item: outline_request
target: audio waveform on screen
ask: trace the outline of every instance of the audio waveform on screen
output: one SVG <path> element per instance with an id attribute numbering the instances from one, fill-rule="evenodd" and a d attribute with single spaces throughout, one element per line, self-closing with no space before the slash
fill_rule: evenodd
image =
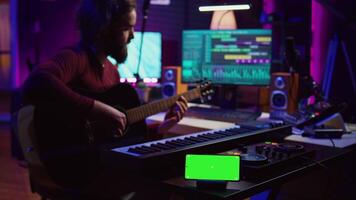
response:
<path id="1" fill-rule="evenodd" d="M 223 66 L 203 67 L 202 72 L 203 77 L 213 81 L 224 83 L 247 84 L 252 84 L 250 83 L 259 84 L 263 84 L 270 79 L 270 72 L 268 67 L 263 68 L 259 67 L 231 66 L 227 67 L 227 65 Z"/>

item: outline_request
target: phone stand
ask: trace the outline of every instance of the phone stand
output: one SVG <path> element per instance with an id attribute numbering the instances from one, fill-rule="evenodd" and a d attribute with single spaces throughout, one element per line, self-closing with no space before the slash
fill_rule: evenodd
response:
<path id="1" fill-rule="evenodd" d="M 198 180 L 197 183 L 197 188 L 200 189 L 212 189 L 217 190 L 215 189 L 221 190 L 225 190 L 227 186 L 227 181 L 216 181 L 202 180 Z"/>

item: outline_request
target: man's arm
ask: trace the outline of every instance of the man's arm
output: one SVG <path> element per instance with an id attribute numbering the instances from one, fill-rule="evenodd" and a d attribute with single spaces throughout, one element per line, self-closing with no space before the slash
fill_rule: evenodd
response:
<path id="1" fill-rule="evenodd" d="M 124 134 L 124 130 L 126 126 L 126 117 L 123 113 L 108 105 L 75 92 L 67 86 L 68 83 L 79 77 L 84 69 L 82 69 L 82 64 L 79 58 L 76 57 L 75 53 L 68 50 L 57 56 L 49 62 L 38 67 L 29 77 L 26 81 L 23 87 L 23 91 L 25 99 L 28 103 L 35 105 L 39 105 L 44 102 L 58 102 L 84 114 L 90 116 L 94 119 L 102 122 L 112 129 L 112 133 L 121 136 Z"/>
<path id="2" fill-rule="evenodd" d="M 48 62 L 44 64 L 37 67 L 30 75 L 23 86 L 23 92 L 26 103 L 27 102 L 34 105 L 38 105 L 44 102 L 59 102 L 63 104 L 63 105 L 67 105 L 86 113 L 90 111 L 94 104 L 94 100 L 79 94 L 75 92 L 66 85 L 80 74 L 81 69 L 80 62 L 75 52 L 69 50 L 65 50 L 52 59 Z"/>

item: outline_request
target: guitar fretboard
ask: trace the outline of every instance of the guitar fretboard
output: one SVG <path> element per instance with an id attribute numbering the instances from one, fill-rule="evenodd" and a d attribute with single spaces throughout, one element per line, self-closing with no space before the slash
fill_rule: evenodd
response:
<path id="1" fill-rule="evenodd" d="M 189 101 L 199 98 L 201 95 L 201 88 L 196 88 L 194 89 L 189 91 L 166 99 L 154 101 L 154 102 L 141 106 L 128 110 L 127 113 L 128 124 L 133 124 L 146 118 L 152 115 L 166 110 L 176 103 L 175 102 L 179 99 L 180 95 L 184 97 Z"/>

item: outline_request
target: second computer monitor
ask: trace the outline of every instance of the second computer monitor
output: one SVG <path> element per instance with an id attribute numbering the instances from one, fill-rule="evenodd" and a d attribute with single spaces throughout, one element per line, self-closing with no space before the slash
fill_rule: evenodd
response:
<path id="1" fill-rule="evenodd" d="M 182 78 L 183 82 L 190 83 L 196 82 L 204 78 L 210 80 L 216 84 L 249 85 L 268 85 L 270 81 L 272 33 L 270 29 L 240 29 L 238 30 L 189 30 L 183 31 L 182 46 Z"/>
<path id="2" fill-rule="evenodd" d="M 120 74 L 122 81 L 127 81 L 135 77 L 134 75 L 138 73 L 141 79 L 159 79 L 161 76 L 161 72 L 162 48 L 162 37 L 160 32 L 145 32 L 143 36 L 142 50 L 140 49 L 141 45 L 142 33 L 140 32 L 136 32 L 134 37 L 128 45 L 127 47 L 128 55 L 126 61 L 123 63 L 117 63 L 113 58 L 109 56 L 108 58 L 113 64 L 118 65 L 118 70 Z"/>

